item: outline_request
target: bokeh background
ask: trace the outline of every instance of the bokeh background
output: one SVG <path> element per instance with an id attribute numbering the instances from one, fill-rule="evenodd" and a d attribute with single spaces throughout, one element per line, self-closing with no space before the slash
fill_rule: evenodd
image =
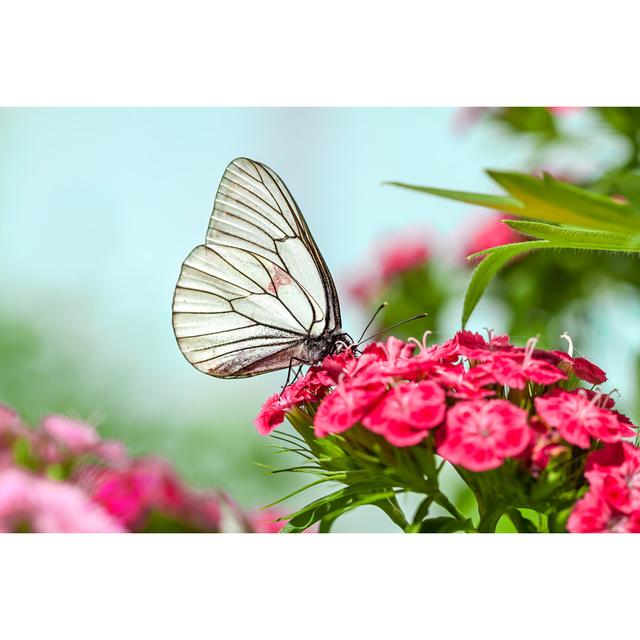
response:
<path id="1" fill-rule="evenodd" d="M 161 109 L 0 109 L 0 401 L 13 407 L 32 423 L 48 412 L 61 412 L 93 422 L 104 436 L 122 439 L 133 454 L 154 453 L 168 458 L 188 481 L 200 487 L 224 487 L 246 508 L 268 504 L 299 484 L 287 474 L 268 475 L 255 463 L 274 464 L 268 438 L 259 437 L 251 423 L 263 400 L 283 385 L 286 371 L 240 381 L 219 380 L 200 374 L 185 361 L 176 346 L 171 327 L 171 299 L 181 263 L 191 249 L 203 241 L 217 185 L 229 160 L 246 155 L 270 165 L 285 181 L 301 207 L 341 290 L 366 258 L 368 249 L 391 231 L 418 225 L 426 229 L 439 262 L 462 261 L 463 231 L 487 214 L 467 206 L 381 185 L 389 180 L 478 191 L 495 190 L 483 168 L 516 170 L 542 167 L 573 175 L 599 175 L 623 160 L 628 150 L 592 112 L 582 111 L 562 119 L 563 138 L 542 150 L 536 135 L 514 135 L 492 120 L 468 123 L 470 113 L 452 109 L 305 108 Z M 623 285 L 598 288 L 590 332 L 577 347 L 604 368 L 632 415 L 635 398 L 635 352 L 640 350 L 640 337 L 634 327 L 640 314 L 639 298 Z M 335 531 L 394 530 L 383 514 L 367 507 L 339 519 Z M 507 311 L 488 295 L 472 319 L 470 329 L 507 328 Z M 460 292 L 443 309 L 438 338 L 446 338 L 458 328 L 465 278 L 453 279 L 449 285 Z M 358 336 L 367 319 L 365 312 L 342 294 L 345 329 Z M 551 281 L 548 286 L 559 292 L 566 283 Z"/>

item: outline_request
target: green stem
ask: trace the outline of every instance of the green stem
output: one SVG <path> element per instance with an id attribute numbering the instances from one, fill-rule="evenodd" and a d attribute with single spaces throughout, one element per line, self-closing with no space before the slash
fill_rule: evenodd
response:
<path id="1" fill-rule="evenodd" d="M 467 520 L 459 511 L 451 501 L 442 492 L 438 491 L 434 496 L 434 501 L 439 505 L 445 509 L 454 517 L 461 522 Z"/>
<path id="2" fill-rule="evenodd" d="M 477 528 L 477 531 L 481 533 L 494 533 L 498 522 L 503 514 L 503 508 L 501 507 L 499 508 L 495 508 L 481 516 L 481 518 Z"/>
<path id="3" fill-rule="evenodd" d="M 409 524 L 406 519 L 395 497 L 386 498 L 375 503 L 374 504 L 386 513 L 392 521 L 404 531 L 408 528 Z"/>
<path id="4" fill-rule="evenodd" d="M 433 503 L 435 496 L 431 495 L 425 498 L 420 504 L 416 510 L 413 520 L 413 525 L 419 524 L 427 515 L 431 505 Z"/>
<path id="5" fill-rule="evenodd" d="M 525 520 L 520 513 L 517 508 L 509 508 L 506 513 L 509 518 L 519 533 L 526 533 L 531 531 Z"/>

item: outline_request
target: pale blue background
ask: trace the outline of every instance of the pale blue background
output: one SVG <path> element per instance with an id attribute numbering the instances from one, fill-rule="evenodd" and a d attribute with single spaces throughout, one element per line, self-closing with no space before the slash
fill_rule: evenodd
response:
<path id="1" fill-rule="evenodd" d="M 297 199 L 338 282 L 383 232 L 418 222 L 428 222 L 446 245 L 462 224 L 480 214 L 473 208 L 380 185 L 387 179 L 474 190 L 493 190 L 482 168 L 519 169 L 537 162 L 533 144 L 482 125 L 463 133 L 454 132 L 452 109 L 250 109 L 7 109 L 0 111 L 0 286 L 5 314 L 20 318 L 42 337 L 42 352 L 34 367 L 55 376 L 57 359 L 73 362 L 79 394 L 89 397 L 109 434 L 110 414 L 116 404 L 130 420 L 115 431 L 136 451 L 157 451 L 172 458 L 191 481 L 224 485 L 246 504 L 278 498 L 279 486 L 250 466 L 255 452 L 268 443 L 256 435 L 250 423 L 263 399 L 284 382 L 279 374 L 241 381 L 219 381 L 200 374 L 188 365 L 175 346 L 170 320 L 171 297 L 182 260 L 204 237 L 215 192 L 224 168 L 233 157 L 246 156 L 265 162 L 281 175 Z M 603 302 L 602 333 L 586 349 L 613 372 L 615 386 L 624 390 L 628 366 L 621 343 L 638 340 L 627 328 L 639 309 L 630 307 L 612 312 L 618 296 Z M 621 152 L 595 132 L 590 147 L 556 151 L 557 166 L 589 170 L 604 167 Z M 500 323 L 500 311 L 486 304 L 474 321 L 476 327 Z M 347 329 L 358 334 L 362 318 L 344 301 Z M 586 116 L 574 116 L 566 126 L 582 131 L 594 126 Z M 33 399 L 40 411 L 47 411 L 40 388 L 33 388 Z M 87 413 L 87 402 L 75 407 L 72 393 L 67 410 Z M 451 309 L 451 330 L 455 329 L 459 308 Z M 345 530 L 359 526 L 357 517 L 344 523 Z"/>

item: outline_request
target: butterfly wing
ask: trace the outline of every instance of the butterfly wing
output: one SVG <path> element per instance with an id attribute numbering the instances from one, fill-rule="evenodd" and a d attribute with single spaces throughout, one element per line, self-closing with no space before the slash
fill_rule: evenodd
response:
<path id="1" fill-rule="evenodd" d="M 334 283 L 296 203 L 278 176 L 265 165 L 240 157 L 228 165 L 218 190 L 205 245 L 196 247 L 184 262 L 174 297 L 173 325 L 180 349 L 191 364 L 203 372 L 220 377 L 242 377 L 288 367 L 291 361 L 310 361 L 307 342 L 327 330 L 331 331 L 340 326 L 340 310 Z"/>

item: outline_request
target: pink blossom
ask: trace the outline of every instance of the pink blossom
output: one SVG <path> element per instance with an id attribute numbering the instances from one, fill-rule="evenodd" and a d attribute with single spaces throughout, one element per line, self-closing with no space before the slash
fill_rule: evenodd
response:
<path id="1" fill-rule="evenodd" d="M 260 435 L 267 435 L 283 422 L 287 412 L 298 404 L 311 401 L 318 400 L 324 393 L 326 386 L 332 381 L 320 378 L 318 368 L 312 368 L 304 377 L 289 385 L 280 393 L 275 394 L 266 400 L 255 420 L 255 425 Z"/>
<path id="2" fill-rule="evenodd" d="M 411 230 L 388 238 L 381 247 L 378 254 L 381 276 L 384 281 L 388 282 L 396 276 L 400 274 L 423 265 L 429 260 L 431 252 L 429 247 L 419 231 Z"/>
<path id="3" fill-rule="evenodd" d="M 285 521 L 279 521 L 277 520 L 285 515 L 280 509 L 271 508 L 256 511 L 249 515 L 251 525 L 256 533 L 279 533 L 285 524 Z"/>
<path id="4" fill-rule="evenodd" d="M 59 444 L 74 454 L 82 453 L 89 450 L 100 442 L 100 438 L 92 425 L 61 415 L 51 415 L 46 417 L 42 420 L 41 427 L 43 432 L 51 437 Z"/>
<path id="5" fill-rule="evenodd" d="M 532 440 L 529 448 L 526 453 L 525 459 L 529 460 L 533 475 L 537 476 L 539 472 L 546 468 L 550 461 L 557 456 L 571 452 L 570 448 L 564 443 L 561 436 L 558 431 L 549 427 L 540 421 L 536 416 L 530 422 Z"/>
<path id="6" fill-rule="evenodd" d="M 607 379 L 606 373 L 602 369 L 585 358 L 579 357 L 573 359 L 572 365 L 572 372 L 579 378 L 594 385 L 603 384 Z"/>
<path id="7" fill-rule="evenodd" d="M 373 254 L 357 276 L 347 283 L 346 287 L 351 297 L 362 304 L 368 304 L 375 298 L 392 282 L 398 277 L 407 272 L 418 268 L 427 263 L 431 256 L 431 250 L 425 238 L 428 234 L 420 229 L 411 229 L 387 237 L 374 249 Z"/>
<path id="8" fill-rule="evenodd" d="M 556 116 L 565 116 L 572 115 L 579 112 L 584 111 L 587 107 L 568 107 L 547 107 L 547 110 Z"/>
<path id="9" fill-rule="evenodd" d="M 525 354 L 509 353 L 511 354 L 497 354 L 493 356 L 486 366 L 486 370 L 491 372 L 494 379 L 498 384 L 517 389 L 524 389 L 528 382 L 544 385 L 552 385 L 568 377 L 559 368 L 542 360 L 530 357 Z"/>
<path id="10" fill-rule="evenodd" d="M 291 409 L 291 405 L 284 399 L 280 393 L 276 393 L 271 396 L 265 401 L 258 414 L 255 420 L 255 425 L 258 431 L 262 435 L 267 435 L 283 422 L 287 411 Z"/>
<path id="11" fill-rule="evenodd" d="M 514 243 L 519 241 L 523 238 L 518 232 L 502 222 L 504 219 L 512 219 L 511 215 L 501 213 L 493 217 L 475 230 L 465 245 L 464 252 L 464 257 L 495 247 Z M 475 260 L 482 259 L 482 256 Z"/>
<path id="12" fill-rule="evenodd" d="M 368 272 L 362 272 L 345 284 L 348 293 L 354 301 L 358 302 L 361 306 L 367 306 L 376 298 L 383 286 L 377 273 L 372 274 Z"/>
<path id="13" fill-rule="evenodd" d="M 527 412 L 504 400 L 476 400 L 460 402 L 448 410 L 444 439 L 438 448 L 438 453 L 452 463 L 473 471 L 483 471 L 495 468 L 501 465 L 505 458 L 518 455 L 524 451 L 530 441 L 530 434 L 527 422 Z"/>
<path id="14" fill-rule="evenodd" d="M 585 449 L 590 448 L 592 438 L 608 442 L 617 442 L 623 437 L 627 437 L 634 434 L 633 430 L 610 411 L 597 405 L 594 399 L 590 400 L 588 394 L 581 390 L 570 392 L 562 390 L 556 390 L 546 396 L 535 398 L 535 406 L 539 417 L 552 427 L 556 428 L 565 440 L 570 443 Z"/>
<path id="15" fill-rule="evenodd" d="M 166 462 L 153 458 L 142 458 L 134 461 L 127 469 L 107 469 L 97 475 L 93 482 L 92 493 L 93 500 L 99 504 L 126 526 L 136 526 L 146 513 L 155 510 L 165 513 L 179 513 L 186 501 L 186 493 L 174 471 Z"/>
<path id="16" fill-rule="evenodd" d="M 567 528 L 570 533 L 640 533 L 640 513 L 624 514 L 610 507 L 602 495 L 590 490 L 583 498 L 576 503 L 568 520 Z"/>
<path id="17" fill-rule="evenodd" d="M 0 437 L 5 434 L 10 434 L 12 435 L 18 431 L 21 425 L 19 417 L 17 413 L 5 405 L 0 405 Z"/>
<path id="18" fill-rule="evenodd" d="M 338 385 L 333 392 L 323 399 L 318 408 L 314 421 L 315 433 L 316 437 L 322 437 L 332 433 L 340 433 L 350 428 L 362 419 L 373 405 L 386 393 L 386 387 L 380 382 L 375 382 L 362 386 L 358 386 L 348 383 Z"/>
<path id="19" fill-rule="evenodd" d="M 623 513 L 640 513 L 640 450 L 628 442 L 621 442 L 614 445 L 608 445 L 602 450 L 595 452 L 588 457 L 586 476 L 592 489 L 601 494 L 610 506 Z"/>
<path id="20" fill-rule="evenodd" d="M 123 532 L 123 527 L 102 508 L 91 501 L 81 489 L 68 483 L 55 481 L 31 475 L 30 473 L 15 468 L 0 471 L 0 531 L 5 532 L 24 530 L 43 533 L 87 533 L 102 532 L 106 533 Z"/>
<path id="21" fill-rule="evenodd" d="M 459 353 L 464 356 L 472 360 L 478 360 L 483 361 L 491 356 L 498 351 L 513 351 L 513 347 L 511 346 L 507 335 L 495 335 L 492 331 L 489 336 L 489 341 L 485 340 L 480 334 L 466 330 L 462 330 L 457 333 L 454 339 Z"/>
<path id="22" fill-rule="evenodd" d="M 392 388 L 362 420 L 363 425 L 372 431 L 381 434 L 392 444 L 399 447 L 415 445 L 424 439 L 429 431 L 441 423 L 445 415 L 445 393 L 439 385 L 431 381 L 425 381 L 417 383 L 402 383 Z"/>

